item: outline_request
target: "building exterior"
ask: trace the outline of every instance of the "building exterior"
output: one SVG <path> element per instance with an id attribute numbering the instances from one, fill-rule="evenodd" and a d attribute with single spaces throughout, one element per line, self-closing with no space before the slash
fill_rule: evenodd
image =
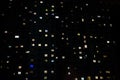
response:
<path id="1" fill-rule="evenodd" d="M 0 39 L 0 48 L 1 52 L 0 59 L 0 64 L 1 78 L 4 78 L 4 80 L 17 80 L 15 79 L 24 80 L 80 80 L 116 80 L 115 67 L 114 61 L 115 57 L 115 53 L 116 41 L 114 38 L 114 30 L 113 32 L 114 27 L 111 16 L 111 12 L 109 8 L 106 8 L 102 2 L 82 0 L 44 0 L 29 0 L 19 1 L 9 0 L 9 2 L 6 2 L 8 6 L 1 10 L 1 17 L 2 21 L 0 25 L 1 27 L 0 34 L 1 32 Z"/>

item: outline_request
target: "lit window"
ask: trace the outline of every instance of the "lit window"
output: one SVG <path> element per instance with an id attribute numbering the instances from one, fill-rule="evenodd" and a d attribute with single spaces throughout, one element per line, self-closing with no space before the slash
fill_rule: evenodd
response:
<path id="1" fill-rule="evenodd" d="M 58 59 L 58 57 L 54 57 L 57 59 Z"/>
<path id="2" fill-rule="evenodd" d="M 61 37 L 62 40 L 64 40 L 64 37 Z"/>
<path id="3" fill-rule="evenodd" d="M 25 6 L 25 9 L 27 9 L 29 8 Z"/>
<path id="4" fill-rule="evenodd" d="M 19 35 L 15 35 L 15 38 L 20 38 L 20 36 Z"/>
<path id="5" fill-rule="evenodd" d="M 18 75 L 21 75 L 21 71 L 18 71 Z"/>
<path id="6" fill-rule="evenodd" d="M 9 61 L 6 61 L 6 63 L 9 63 Z"/>
<path id="7" fill-rule="evenodd" d="M 54 52 L 54 49 L 51 49 L 51 52 Z"/>
<path id="8" fill-rule="evenodd" d="M 111 27 L 114 25 L 110 24 L 110 28 Z"/>
<path id="9" fill-rule="evenodd" d="M 51 60 L 52 63 L 56 62 L 54 61 L 56 60 Z"/>
<path id="10" fill-rule="evenodd" d="M 84 18 L 80 19 L 83 21 L 81 22 L 84 22 Z"/>
<path id="11" fill-rule="evenodd" d="M 49 44 L 44 44 L 45 47 L 49 46 L 47 45 Z"/>
<path id="12" fill-rule="evenodd" d="M 25 53 L 30 53 L 30 51 L 26 51 Z"/>
<path id="13" fill-rule="evenodd" d="M 43 19 L 42 15 L 40 18 L 39 16 L 39 19 Z"/>
<path id="14" fill-rule="evenodd" d="M 108 45 L 110 42 L 111 41 L 107 41 Z"/>
<path id="15" fill-rule="evenodd" d="M 78 49 L 83 49 L 80 47 L 78 47 Z"/>
<path id="16" fill-rule="evenodd" d="M 68 65 L 67 69 L 69 70 L 70 68 Z"/>
<path id="17" fill-rule="evenodd" d="M 79 56 L 79 59 L 83 59 L 83 57 L 81 56 Z"/>
<path id="18" fill-rule="evenodd" d="M 106 71 L 107 74 L 110 74 L 110 71 Z"/>
<path id="19" fill-rule="evenodd" d="M 54 70 L 51 70 L 51 74 L 54 74 Z"/>
<path id="20" fill-rule="evenodd" d="M 62 56 L 62 59 L 65 59 L 65 56 Z"/>
<path id="21" fill-rule="evenodd" d="M 53 5 L 50 7 L 54 8 L 56 6 Z"/>
<path id="22" fill-rule="evenodd" d="M 87 48 L 87 45 L 84 45 L 84 48 Z"/>
<path id="23" fill-rule="evenodd" d="M 37 45 L 40 47 L 43 45 L 39 44 Z"/>
<path id="24" fill-rule="evenodd" d="M 93 22 L 96 20 L 92 19 L 92 23 Z"/>
<path id="25" fill-rule="evenodd" d="M 77 33 L 77 36 L 80 36 L 80 33 Z"/>
<path id="26" fill-rule="evenodd" d="M 98 76 L 95 76 L 95 79 L 98 79 Z"/>
<path id="27" fill-rule="evenodd" d="M 71 75 L 71 72 L 68 72 L 68 75 Z"/>
<path id="28" fill-rule="evenodd" d="M 49 72 L 46 70 L 44 70 L 44 74 L 47 74 Z"/>
<path id="29" fill-rule="evenodd" d="M 45 32 L 47 33 L 48 31 L 46 28 Z"/>
<path id="30" fill-rule="evenodd" d="M 44 57 L 48 57 L 48 54 L 44 54 Z"/>
<path id="31" fill-rule="evenodd" d="M 54 35 L 51 35 L 51 37 L 54 37 Z"/>
<path id="32" fill-rule="evenodd" d="M 22 69 L 22 66 L 18 66 L 18 69 Z"/>
<path id="33" fill-rule="evenodd" d="M 34 42 L 32 45 L 33 46 L 35 46 Z"/>
<path id="34" fill-rule="evenodd" d="M 96 63 L 96 60 L 93 60 L 93 63 Z"/>
<path id="35" fill-rule="evenodd" d="M 36 11 L 35 13 L 34 11 L 33 15 L 37 15 Z"/>
<path id="36" fill-rule="evenodd" d="M 44 80 L 47 80 L 47 76 L 44 76 Z"/>
<path id="37" fill-rule="evenodd" d="M 39 31 L 40 32 L 42 32 L 41 28 Z"/>
<path id="38" fill-rule="evenodd" d="M 78 80 L 78 78 L 73 79 L 76 80 Z"/>
<path id="39" fill-rule="evenodd" d="M 79 51 L 79 54 L 82 54 L 82 51 Z"/>
<path id="40" fill-rule="evenodd" d="M 85 80 L 85 78 L 83 77 L 81 77 L 81 80 Z"/>
<path id="41" fill-rule="evenodd" d="M 48 34 L 45 34 L 45 37 L 48 37 Z"/>
<path id="42" fill-rule="evenodd" d="M 59 19 L 59 16 L 55 16 L 55 19 Z"/>
<path id="43" fill-rule="evenodd" d="M 4 31 L 4 33 L 8 33 L 8 31 Z"/>
<path id="44" fill-rule="evenodd" d="M 101 16 L 99 15 L 97 15 L 97 18 L 101 18 Z"/>
<path id="45" fill-rule="evenodd" d="M 25 46 L 21 45 L 19 46 L 22 48 Z"/>
<path id="46" fill-rule="evenodd" d="M 87 6 L 88 6 L 88 3 L 84 4 Z"/>
<path id="47" fill-rule="evenodd" d="M 41 4 L 43 4 L 43 1 L 40 1 Z"/>
<path id="48" fill-rule="evenodd" d="M 51 57 L 54 57 L 54 54 L 51 54 Z"/>
<path id="49" fill-rule="evenodd" d="M 103 76 L 100 76 L 100 79 L 104 79 Z"/>
<path id="50" fill-rule="evenodd" d="M 88 75 L 87 80 L 91 80 L 91 76 L 89 76 Z"/>

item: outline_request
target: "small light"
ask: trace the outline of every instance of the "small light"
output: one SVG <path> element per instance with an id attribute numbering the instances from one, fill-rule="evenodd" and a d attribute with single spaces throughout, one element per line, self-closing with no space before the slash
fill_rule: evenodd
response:
<path id="1" fill-rule="evenodd" d="M 40 1 L 41 4 L 43 4 L 43 1 Z"/>
<path id="2" fill-rule="evenodd" d="M 58 59 L 58 57 L 55 57 L 55 59 Z"/>
<path id="3" fill-rule="evenodd" d="M 51 74 L 54 74 L 54 70 L 51 70 Z"/>
<path id="4" fill-rule="evenodd" d="M 54 8 L 56 6 L 53 5 L 50 7 Z"/>
<path id="5" fill-rule="evenodd" d="M 79 59 L 83 59 L 83 57 L 81 56 L 79 56 Z"/>
<path id="6" fill-rule="evenodd" d="M 18 66 L 18 69 L 22 69 L 22 66 Z"/>
<path id="7" fill-rule="evenodd" d="M 43 19 L 42 15 L 40 18 L 39 16 L 39 19 Z"/>
<path id="8" fill-rule="evenodd" d="M 43 45 L 39 44 L 37 45 L 40 47 Z"/>
<path id="9" fill-rule="evenodd" d="M 27 9 L 29 8 L 25 6 L 25 9 Z"/>
<path id="10" fill-rule="evenodd" d="M 88 3 L 84 4 L 87 6 L 88 6 Z"/>
<path id="11" fill-rule="evenodd" d="M 55 61 L 56 60 L 51 60 L 51 63 L 54 63 Z"/>
<path id="12" fill-rule="evenodd" d="M 99 15 L 97 15 L 97 18 L 101 18 L 101 16 Z"/>
<path id="13" fill-rule="evenodd" d="M 9 63 L 9 61 L 6 61 L 6 63 Z"/>
<path id="14" fill-rule="evenodd" d="M 100 79 L 104 79 L 103 76 L 100 76 Z"/>
<path id="15" fill-rule="evenodd" d="M 44 76 L 44 80 L 47 80 L 47 76 Z"/>
<path id="16" fill-rule="evenodd" d="M 69 70 L 70 68 L 68 65 L 67 69 Z"/>
<path id="17" fill-rule="evenodd" d="M 33 46 L 35 46 L 34 42 L 32 45 Z"/>
<path id="18" fill-rule="evenodd" d="M 25 45 L 20 45 L 20 48 L 23 48 L 24 46 Z"/>
<path id="19" fill-rule="evenodd" d="M 7 32 L 9 31 L 4 31 L 5 34 L 9 33 Z"/>
<path id="20" fill-rule="evenodd" d="M 52 33 L 51 37 L 53 38 L 54 36 Z"/>
<path id="21" fill-rule="evenodd" d="M 96 20 L 92 19 L 92 23 L 93 22 Z"/>
<path id="22" fill-rule="evenodd" d="M 49 44 L 44 44 L 45 47 L 49 46 L 47 45 Z"/>
<path id="23" fill-rule="evenodd" d="M 41 28 L 39 31 L 40 32 L 42 32 Z"/>
<path id="24" fill-rule="evenodd" d="M 54 57 L 54 54 L 51 54 L 51 57 Z"/>
<path id="25" fill-rule="evenodd" d="M 18 71 L 18 75 L 21 75 L 21 71 Z"/>
<path id="26" fill-rule="evenodd" d="M 45 37 L 48 37 L 48 34 L 45 34 Z"/>
<path id="27" fill-rule="evenodd" d="M 82 49 L 79 45 L 78 49 Z"/>
<path id="28" fill-rule="evenodd" d="M 15 35 L 16 40 L 17 38 L 21 38 L 20 37 L 19 35 Z"/>
<path id="29" fill-rule="evenodd" d="M 44 54 L 44 57 L 48 57 L 48 54 Z"/>
<path id="30" fill-rule="evenodd" d="M 37 15 L 36 11 L 35 13 L 34 11 L 33 15 Z"/>
<path id="31" fill-rule="evenodd" d="M 55 16 L 55 19 L 59 19 L 59 16 Z"/>
<path id="32" fill-rule="evenodd" d="M 84 45 L 84 48 L 87 48 L 87 45 Z"/>
<path id="33" fill-rule="evenodd" d="M 71 75 L 71 72 L 68 72 L 68 75 Z"/>
<path id="34" fill-rule="evenodd" d="M 77 36 L 80 36 L 80 33 L 77 33 Z"/>
<path id="35" fill-rule="evenodd" d="M 83 77 L 81 77 L 81 80 L 85 80 L 85 78 Z"/>
<path id="36" fill-rule="evenodd" d="M 62 56 L 62 59 L 65 59 L 65 56 Z"/>
<path id="37" fill-rule="evenodd" d="M 45 32 L 47 33 L 48 31 L 46 28 Z"/>
<path id="38" fill-rule="evenodd" d="M 73 79 L 76 80 L 78 80 L 78 78 Z"/>
<path id="39" fill-rule="evenodd" d="M 96 60 L 93 60 L 93 63 L 96 63 Z"/>
<path id="40" fill-rule="evenodd" d="M 98 76 L 95 76 L 95 79 L 98 79 Z"/>
<path id="41" fill-rule="evenodd" d="M 82 20 L 82 22 L 86 21 L 83 19 L 85 18 L 80 19 Z"/>
<path id="42" fill-rule="evenodd" d="M 25 53 L 30 53 L 30 51 L 26 51 Z"/>
<path id="43" fill-rule="evenodd" d="M 110 42 L 111 41 L 107 41 L 108 45 Z"/>
<path id="44" fill-rule="evenodd" d="M 34 68 L 34 64 L 30 64 L 29 66 L 31 69 Z"/>
<path id="45" fill-rule="evenodd" d="M 54 52 L 56 50 L 52 49 L 51 48 L 51 52 Z"/>

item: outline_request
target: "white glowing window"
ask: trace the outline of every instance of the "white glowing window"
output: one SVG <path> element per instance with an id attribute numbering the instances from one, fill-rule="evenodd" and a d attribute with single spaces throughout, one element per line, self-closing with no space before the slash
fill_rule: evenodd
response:
<path id="1" fill-rule="evenodd" d="M 80 33 L 77 33 L 77 36 L 80 36 Z"/>
<path id="2" fill-rule="evenodd" d="M 34 42 L 35 40 L 33 37 L 32 41 Z"/>
<path id="3" fill-rule="evenodd" d="M 35 13 L 34 11 L 33 15 L 37 15 L 36 11 Z"/>
<path id="4" fill-rule="evenodd" d="M 93 63 L 96 63 L 96 60 L 93 60 Z"/>
<path id="5" fill-rule="evenodd" d="M 51 70 L 51 74 L 54 74 L 54 70 Z"/>
<path id="6" fill-rule="evenodd" d="M 48 77 L 46 76 L 44 76 L 44 80 L 47 80 Z"/>
<path id="7" fill-rule="evenodd" d="M 47 74 L 49 72 L 46 70 L 44 70 L 44 74 Z"/>
<path id="8" fill-rule="evenodd" d="M 85 21 L 83 17 L 81 20 L 83 23 Z"/>
<path id="9" fill-rule="evenodd" d="M 100 76 L 100 79 L 104 79 L 103 76 Z"/>
<path id="10" fill-rule="evenodd" d="M 21 75 L 21 71 L 18 71 L 18 75 Z"/>
<path id="11" fill-rule="evenodd" d="M 30 51 L 26 51 L 25 53 L 30 53 Z"/>
<path id="12" fill-rule="evenodd" d="M 8 31 L 4 31 L 4 33 L 8 33 Z"/>
<path id="13" fill-rule="evenodd" d="M 97 18 L 101 18 L 101 16 L 99 15 L 97 15 Z"/>
<path id="14" fill-rule="evenodd" d="M 62 56 L 62 59 L 65 59 L 65 56 Z"/>
<path id="15" fill-rule="evenodd" d="M 40 1 L 41 4 L 43 4 L 43 1 Z"/>
<path id="16" fill-rule="evenodd" d="M 88 3 L 84 4 L 87 6 L 88 6 Z"/>
<path id="17" fill-rule="evenodd" d="M 79 45 L 78 49 L 82 49 Z"/>
<path id="18" fill-rule="evenodd" d="M 54 52 L 56 50 L 52 49 L 51 48 L 51 52 Z"/>
<path id="19" fill-rule="evenodd" d="M 94 20 L 96 19 L 92 19 L 92 22 L 96 21 Z"/>
<path id="20" fill-rule="evenodd" d="M 18 69 L 22 69 L 22 66 L 18 66 Z"/>
<path id="21" fill-rule="evenodd" d="M 83 77 L 81 77 L 81 80 L 85 80 L 85 78 Z"/>
<path id="22" fill-rule="evenodd" d="M 28 80 L 28 78 L 25 78 L 25 80 Z"/>
<path id="23" fill-rule="evenodd" d="M 27 9 L 29 8 L 25 6 L 25 9 Z"/>
<path id="24" fill-rule="evenodd" d="M 110 28 L 111 27 L 114 25 L 110 24 Z"/>
<path id="25" fill-rule="evenodd" d="M 68 65 L 67 69 L 69 70 L 70 68 Z"/>
<path id="26" fill-rule="evenodd" d="M 81 56 L 79 56 L 79 59 L 83 59 L 83 57 Z"/>
<path id="27" fill-rule="evenodd" d="M 79 51 L 79 54 L 82 54 L 82 51 Z"/>
<path id="28" fill-rule="evenodd" d="M 43 45 L 39 44 L 37 45 L 40 47 Z"/>
<path id="29" fill-rule="evenodd" d="M 51 54 L 51 57 L 54 57 L 54 54 Z"/>
<path id="30" fill-rule="evenodd" d="M 45 34 L 45 37 L 48 37 L 48 34 Z"/>
<path id="31" fill-rule="evenodd" d="M 41 17 L 40 15 L 39 19 L 43 19 L 42 15 Z"/>
<path id="32" fill-rule="evenodd" d="M 85 45 L 84 44 L 84 48 L 87 48 L 89 46 Z"/>
<path id="33" fill-rule="evenodd" d="M 100 59 L 99 61 L 98 59 L 98 63 L 101 63 Z"/>
<path id="34" fill-rule="evenodd" d="M 48 31 L 46 28 L 45 32 L 47 33 Z"/>
<path id="35" fill-rule="evenodd" d="M 6 63 L 9 63 L 11 61 L 6 61 Z"/>
<path id="36" fill-rule="evenodd" d="M 45 47 L 49 46 L 47 45 L 49 44 L 44 44 Z"/>
<path id="37" fill-rule="evenodd" d="M 73 79 L 76 80 L 78 80 L 78 78 Z"/>
<path id="38" fill-rule="evenodd" d="M 23 48 L 24 46 L 25 45 L 20 45 L 20 48 Z"/>
<path id="39" fill-rule="evenodd" d="M 55 57 L 55 59 L 58 59 L 58 57 Z"/>
<path id="40" fill-rule="evenodd" d="M 51 60 L 52 63 L 56 62 L 54 61 L 56 60 Z"/>
<path id="41" fill-rule="evenodd" d="M 111 41 L 107 41 L 108 45 L 110 42 Z"/>
<path id="42" fill-rule="evenodd" d="M 98 76 L 95 76 L 95 79 L 98 79 Z"/>
<path id="43" fill-rule="evenodd" d="M 59 16 L 55 16 L 55 19 L 59 19 Z"/>
<path id="44" fill-rule="evenodd" d="M 39 31 L 40 32 L 42 32 L 41 28 Z"/>
<path id="45" fill-rule="evenodd" d="M 15 35 L 15 38 L 20 38 L 20 36 L 19 35 Z"/>
<path id="46" fill-rule="evenodd" d="M 50 7 L 54 8 L 56 6 L 53 5 Z"/>
<path id="47" fill-rule="evenodd" d="M 68 75 L 71 75 L 71 72 L 68 72 Z"/>
<path id="48" fill-rule="evenodd" d="M 32 45 L 33 46 L 35 46 L 34 42 Z"/>
<path id="49" fill-rule="evenodd" d="M 54 35 L 51 35 L 51 37 L 54 37 Z"/>
<path id="50" fill-rule="evenodd" d="M 48 54 L 44 54 L 44 57 L 48 57 Z"/>

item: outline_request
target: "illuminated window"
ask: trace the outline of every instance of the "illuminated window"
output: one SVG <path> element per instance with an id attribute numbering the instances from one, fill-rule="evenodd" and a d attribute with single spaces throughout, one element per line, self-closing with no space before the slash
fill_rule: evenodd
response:
<path id="1" fill-rule="evenodd" d="M 25 53 L 30 53 L 30 51 L 26 51 Z"/>
<path id="2" fill-rule="evenodd" d="M 44 44 L 45 47 L 49 46 L 47 45 L 49 44 Z"/>
<path id="3" fill-rule="evenodd" d="M 82 22 L 86 21 L 83 19 L 85 18 L 80 19 L 82 20 Z"/>
<path id="4" fill-rule="evenodd" d="M 44 76 L 44 80 L 47 80 L 48 77 L 46 76 Z"/>
<path id="5" fill-rule="evenodd" d="M 98 76 L 95 76 L 95 79 L 98 79 Z"/>
<path id="6" fill-rule="evenodd" d="M 39 19 L 43 19 L 42 15 L 40 18 L 39 16 Z"/>
<path id="7" fill-rule="evenodd" d="M 40 32 L 42 32 L 41 28 L 39 31 Z"/>
<path id="8" fill-rule="evenodd" d="M 39 44 L 37 45 L 40 47 L 43 45 Z"/>
<path id="9" fill-rule="evenodd" d="M 51 70 L 51 74 L 54 74 L 54 70 Z"/>
<path id="10" fill-rule="evenodd" d="M 21 71 L 18 71 L 18 75 L 21 75 Z"/>
<path id="11" fill-rule="evenodd" d="M 35 46 L 34 42 L 32 45 L 33 46 Z"/>
<path id="12" fill-rule="evenodd" d="M 55 19 L 59 19 L 59 16 L 55 16 Z"/>
<path id="13" fill-rule="evenodd" d="M 73 79 L 76 80 L 78 80 L 78 78 Z"/>
<path id="14" fill-rule="evenodd" d="M 111 41 L 107 41 L 108 45 L 110 42 Z"/>
<path id="15" fill-rule="evenodd" d="M 71 75 L 71 72 L 68 72 L 68 75 Z"/>
<path id="16" fill-rule="evenodd" d="M 4 31 L 4 33 L 8 33 L 8 31 Z"/>
<path id="17" fill-rule="evenodd" d="M 41 4 L 43 4 L 43 1 L 40 1 Z"/>
<path id="18" fill-rule="evenodd" d="M 87 48 L 87 45 L 84 45 L 84 48 Z"/>
<path id="19" fill-rule="evenodd" d="M 83 57 L 81 56 L 79 56 L 79 59 L 83 59 Z"/>
<path id="20" fill-rule="evenodd" d="M 96 63 L 96 60 L 93 60 L 93 63 Z"/>
<path id="21" fill-rule="evenodd" d="M 81 77 L 81 80 L 85 80 L 85 78 L 83 77 Z"/>
<path id="22" fill-rule="evenodd" d="M 46 70 L 44 70 L 44 74 L 47 74 L 49 72 Z"/>
<path id="23" fill-rule="evenodd" d="M 77 33 L 77 36 L 80 36 L 80 33 Z"/>
<path id="24" fill-rule="evenodd" d="M 48 54 L 44 54 L 44 57 L 48 57 Z"/>
<path id="25" fill-rule="evenodd" d="M 22 69 L 22 66 L 18 66 L 18 69 Z"/>
<path id="26" fill-rule="evenodd" d="M 62 56 L 62 59 L 65 59 L 65 56 Z"/>
<path id="27" fill-rule="evenodd" d="M 15 38 L 20 38 L 20 36 L 19 35 L 15 35 Z"/>

